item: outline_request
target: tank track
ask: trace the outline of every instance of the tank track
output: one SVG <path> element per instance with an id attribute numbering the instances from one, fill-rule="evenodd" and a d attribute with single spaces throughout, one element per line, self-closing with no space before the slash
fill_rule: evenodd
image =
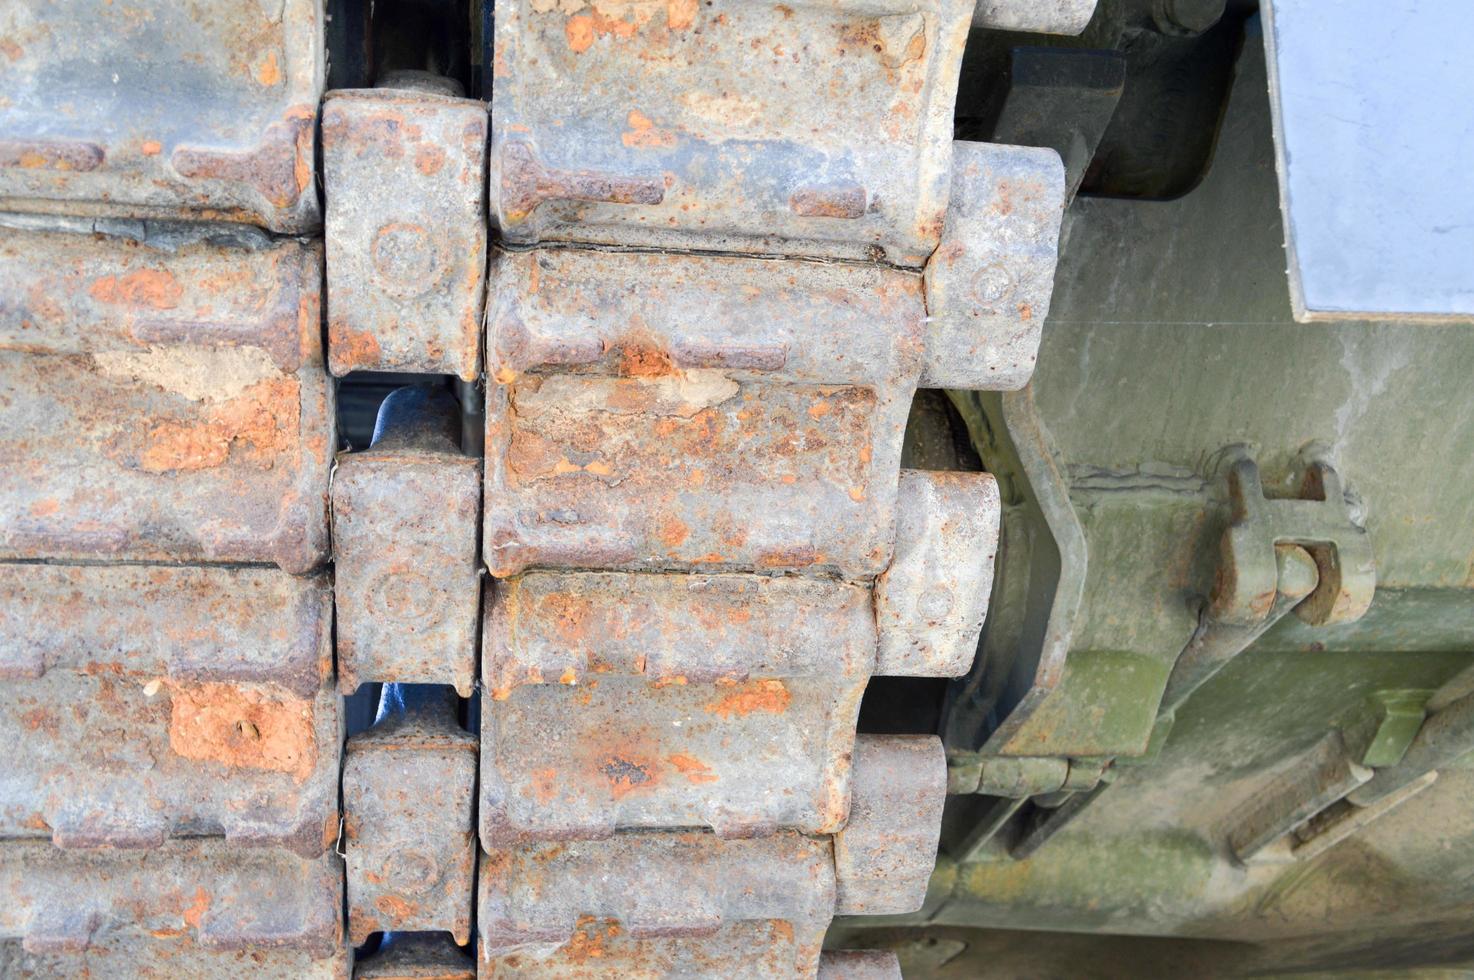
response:
<path id="1" fill-rule="evenodd" d="M 0 975 L 273 977 L 899 976 L 893 954 L 822 950 L 833 916 L 905 914 L 923 907 L 940 829 L 948 766 L 937 736 L 855 734 L 861 699 L 872 676 L 954 677 L 970 669 L 989 597 L 1001 502 L 991 474 L 904 469 L 901 440 L 917 389 L 1013 390 L 1028 382 L 1049 303 L 1066 180 L 1053 150 L 953 141 L 952 118 L 963 48 L 973 23 L 1053 30 L 965 0 L 608 3 L 496 0 L 486 102 L 429 72 L 386 72 L 373 88 L 325 91 L 325 15 L 314 1 L 94 4 L 63 0 L 45 13 L 0 4 L 0 449 L 1 731 L 13 751 L 0 790 Z M 425 375 L 384 401 L 372 445 L 340 452 L 334 380 L 359 370 Z M 376 724 L 345 738 L 345 698 L 383 686 Z"/>

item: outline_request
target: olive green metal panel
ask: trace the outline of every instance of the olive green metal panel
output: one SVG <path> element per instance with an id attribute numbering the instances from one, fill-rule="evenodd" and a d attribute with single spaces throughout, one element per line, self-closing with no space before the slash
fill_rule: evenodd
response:
<path id="1" fill-rule="evenodd" d="M 954 860 L 980 809 L 970 797 L 953 798 L 926 917 L 931 923 L 1290 943 L 1305 962 L 1325 961 L 1335 935 L 1350 950 L 1423 930 L 1433 938 L 1474 913 L 1474 773 L 1466 757 L 1401 805 L 1307 860 L 1243 865 L 1229 851 L 1233 822 L 1278 776 L 1293 784 L 1311 749 L 1335 731 L 1354 739 L 1374 691 L 1436 689 L 1474 662 L 1474 402 L 1474 332 L 1453 328 L 1365 322 L 1301 325 L 1290 315 L 1261 44 L 1248 37 L 1211 170 L 1196 190 L 1173 202 L 1078 199 L 1067 216 L 1053 303 L 1031 392 L 1036 425 L 1050 434 L 1049 461 L 1062 475 L 1088 554 L 1080 609 L 1063 632 L 1069 645 L 1060 670 L 1034 691 L 1023 723 L 1009 721 L 1007 698 L 999 700 L 985 754 L 1116 757 L 1113 782 L 1042 846 L 1020 861 L 1000 845 Z M 1288 615 L 1186 700 L 1155 759 L 1146 750 L 1168 672 L 1200 623 L 1228 513 L 1217 455 L 1233 445 L 1247 445 L 1270 497 L 1293 495 L 1296 462 L 1312 451 L 1344 480 L 1348 508 L 1372 541 L 1378 591 L 1358 621 L 1314 628 Z M 1047 530 L 1011 471 L 998 474 L 1007 505 L 994 608 L 975 687 L 1027 645 L 1027 632 L 997 599 L 1023 592 L 1036 603 L 1028 557 Z M 993 402 L 958 399 L 985 461 L 1006 471 L 1012 424 Z M 949 746 L 970 750 L 958 713 L 954 696 Z"/>

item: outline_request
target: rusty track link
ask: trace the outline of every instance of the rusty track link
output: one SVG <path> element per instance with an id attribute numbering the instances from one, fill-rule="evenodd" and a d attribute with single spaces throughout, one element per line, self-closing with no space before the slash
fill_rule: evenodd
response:
<path id="1" fill-rule="evenodd" d="M 141 5 L 108 14 L 107 59 L 84 54 L 90 5 L 64 0 L 49 19 L 0 4 L 8 37 L 0 89 L 0 458 L 9 464 L 0 489 L 0 728 L 21 758 L 0 780 L 0 974 L 358 976 L 896 976 L 893 957 L 821 951 L 833 915 L 904 913 L 922 905 L 948 777 L 937 737 L 856 735 L 858 705 L 871 675 L 955 676 L 968 671 L 987 605 L 1001 503 L 991 475 L 902 470 L 901 435 L 917 388 L 1016 389 L 1028 380 L 1048 306 L 1065 186 L 1054 152 L 952 141 L 953 98 L 973 4 L 964 0 L 702 5 L 686 0 L 624 8 L 498 0 L 489 107 L 445 80 L 400 73 L 369 89 L 323 93 L 323 26 L 314 3 Z M 456 402 L 429 385 L 390 396 L 371 448 L 337 456 L 332 376 L 367 369 L 455 376 L 485 389 L 485 458 L 462 454 Z M 341 696 L 367 683 L 409 685 L 369 730 L 344 741 Z M 72 113 L 54 81 L 65 65 L 90 99 L 119 84 L 123 102 L 107 114 Z M 379 932 L 448 933 L 462 945 L 476 934 L 477 961 L 428 935 L 406 938 L 353 966 L 350 947 Z M 155 72 L 109 81 L 101 69 L 144 51 Z M 456 695 L 480 697 L 479 738 L 461 726 Z M 320 225 L 313 170 L 319 108 L 325 206 Z"/>

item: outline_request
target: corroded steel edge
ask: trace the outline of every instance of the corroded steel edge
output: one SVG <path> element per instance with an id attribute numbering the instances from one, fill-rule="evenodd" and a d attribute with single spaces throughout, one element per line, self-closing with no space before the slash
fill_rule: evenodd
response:
<path id="1" fill-rule="evenodd" d="M 321 0 L 286 0 L 277 4 L 186 5 L 154 2 L 115 6 L 70 1 L 39 7 L 19 3 L 4 11 L 7 69 L 0 81 L 0 208 L 38 212 L 251 222 L 284 233 L 309 232 L 318 226 L 318 205 L 313 180 L 317 106 L 324 80 L 323 14 Z"/>

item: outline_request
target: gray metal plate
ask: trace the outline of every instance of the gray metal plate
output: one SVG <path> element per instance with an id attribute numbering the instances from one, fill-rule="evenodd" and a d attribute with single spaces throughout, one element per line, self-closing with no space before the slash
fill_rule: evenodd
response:
<path id="1" fill-rule="evenodd" d="M 1346 317 L 1432 318 L 1474 316 L 1474 131 L 1468 119 L 1474 91 L 1469 52 L 1474 45 L 1474 7 L 1465 0 L 1348 0 L 1331 8 L 1315 0 L 1275 0 L 1264 3 L 1264 32 L 1294 315 L 1300 322 Z"/>

